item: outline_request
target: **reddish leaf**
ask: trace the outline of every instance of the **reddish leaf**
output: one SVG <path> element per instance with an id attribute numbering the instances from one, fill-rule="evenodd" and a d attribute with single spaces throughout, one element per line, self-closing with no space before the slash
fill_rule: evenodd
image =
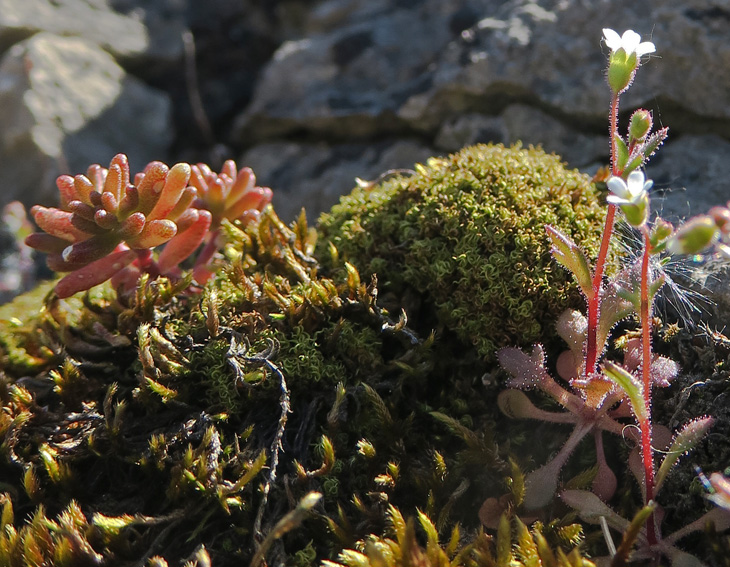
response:
<path id="1" fill-rule="evenodd" d="M 71 221 L 72 213 L 52 208 L 47 208 L 37 205 L 31 208 L 31 213 L 36 223 L 44 232 L 65 240 L 72 242 L 83 240 L 91 235 L 76 228 Z"/>
<path id="2" fill-rule="evenodd" d="M 132 250 L 125 249 L 115 252 L 67 275 L 56 284 L 55 290 L 59 298 L 66 298 L 78 292 L 87 290 L 94 286 L 104 282 L 110 278 L 129 264 L 136 258 L 136 253 Z"/>
<path id="3" fill-rule="evenodd" d="M 26 237 L 25 242 L 26 245 L 41 252 L 52 254 L 61 254 L 65 248 L 69 245 L 69 242 L 55 236 L 45 233 L 38 232 L 30 234 Z"/>
<path id="4" fill-rule="evenodd" d="M 198 212 L 198 219 L 185 230 L 177 234 L 165 247 L 162 251 L 159 257 L 158 263 L 161 273 L 165 273 L 179 264 L 193 253 L 202 242 L 211 224 L 212 216 L 208 211 L 202 210 Z"/>

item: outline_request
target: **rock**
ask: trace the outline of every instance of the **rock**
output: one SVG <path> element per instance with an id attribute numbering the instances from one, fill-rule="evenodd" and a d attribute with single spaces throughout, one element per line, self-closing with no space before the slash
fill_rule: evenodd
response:
<path id="1" fill-rule="evenodd" d="M 148 38 L 147 31 L 143 24 L 132 18 L 126 17 L 113 11 L 106 0 L 65 0 L 61 2 L 46 0 L 0 0 L 0 53 L 19 41 L 41 31 L 51 32 L 63 36 L 79 36 L 99 45 L 117 57 L 124 59 L 137 57 L 148 48 Z"/>
<path id="2" fill-rule="evenodd" d="M 48 33 L 40 33 L 12 47 L 0 63 L 0 122 L 3 126 L 0 136 L 0 155 L 5 183 L 0 205 L 17 198 L 28 204 L 58 202 L 54 179 L 59 174 L 84 172 L 91 163 L 107 164 L 112 156 L 120 152 L 128 153 L 133 168 L 142 168 L 148 161 L 164 158 L 172 136 L 169 101 L 166 96 L 126 74 L 108 53 L 89 41 L 79 38 L 64 38 Z"/>
<path id="3" fill-rule="evenodd" d="M 602 77 L 606 64 L 607 47 L 601 47 L 602 26 L 623 30 L 627 23 L 657 44 L 657 55 L 646 58 L 635 87 L 621 101 L 626 113 L 642 103 L 654 109 L 663 124 L 671 125 L 672 135 L 712 133 L 730 140 L 730 45 L 726 40 L 726 25 L 730 12 L 713 0 L 695 0 L 679 5 L 666 0 L 645 4 L 624 0 L 608 3 L 584 3 L 577 0 L 509 3 L 468 0 L 447 5 L 437 0 L 393 3 L 329 0 L 312 9 L 305 37 L 281 45 L 256 86 L 253 102 L 238 119 L 233 133 L 235 141 L 248 145 L 304 134 L 327 140 L 364 140 L 416 134 L 443 150 L 453 151 L 465 144 L 483 141 L 541 143 L 545 148 L 562 154 L 571 165 L 584 166 L 609 160 L 605 132 L 610 94 Z M 406 29 L 409 41 L 401 41 Z"/>
<path id="4" fill-rule="evenodd" d="M 542 146 L 547 152 L 559 154 L 571 167 L 585 167 L 602 158 L 606 152 L 607 142 L 604 136 L 585 134 L 570 128 L 562 122 L 533 107 L 522 104 L 509 105 L 498 117 L 488 117 L 481 114 L 469 113 L 443 123 L 435 140 L 436 147 L 445 151 L 454 152 L 468 145 L 491 142 L 509 145 L 521 141 L 525 146 L 529 145 Z"/>
<path id="5" fill-rule="evenodd" d="M 714 135 L 698 136 L 681 136 L 660 149 L 647 166 L 647 176 L 653 180 L 655 189 L 653 194 L 652 207 L 660 215 L 670 220 L 675 220 L 706 212 L 714 205 L 725 205 L 730 198 L 727 179 L 730 174 L 730 142 Z"/>
<path id="6" fill-rule="evenodd" d="M 327 210 L 354 187 L 356 177 L 369 181 L 390 170 L 403 168 L 410 169 L 416 163 L 425 161 L 429 157 L 438 153 L 434 150 L 412 141 L 392 141 L 376 144 L 341 144 L 337 145 L 289 143 L 283 142 L 259 145 L 244 154 L 238 162 L 242 165 L 249 166 L 256 172 L 258 184 L 275 187 L 273 205 L 281 218 L 287 222 L 296 218 L 302 207 L 306 208 L 310 222 L 315 220 L 320 212 Z"/>

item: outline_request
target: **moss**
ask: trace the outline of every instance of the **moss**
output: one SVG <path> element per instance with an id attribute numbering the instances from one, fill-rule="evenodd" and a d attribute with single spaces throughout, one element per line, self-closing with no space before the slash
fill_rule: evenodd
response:
<path id="1" fill-rule="evenodd" d="M 597 192 L 587 176 L 565 168 L 558 157 L 530 148 L 478 145 L 444 159 L 432 159 L 412 176 L 393 178 L 373 188 L 357 188 L 320 219 L 322 256 L 328 243 L 333 243 L 342 259 L 350 261 L 365 274 L 377 273 L 382 293 L 394 293 L 399 304 L 416 306 L 408 312 L 415 327 L 423 332 L 436 322 L 455 332 L 463 342 L 474 345 L 482 357 L 490 363 L 497 348 L 508 345 L 525 345 L 554 336 L 553 324 L 559 314 L 569 306 L 582 306 L 575 286 L 565 272 L 552 261 L 544 226 L 552 224 L 585 245 L 590 255 L 596 253 L 605 213 Z"/>
<path id="2" fill-rule="evenodd" d="M 270 208 L 247 227 L 224 224 L 226 243 L 216 277 L 201 290 L 187 280 L 143 279 L 132 296 L 117 296 L 106 286 L 63 302 L 41 289 L 0 311 L 9 324 L 1 331 L 0 388 L 0 473 L 2 477 L 0 555 L 1 564 L 146 565 L 241 565 L 264 558 L 268 564 L 313 565 L 329 560 L 344 565 L 425 565 L 564 564 L 561 553 L 570 554 L 570 565 L 587 565 L 585 548 L 600 549 L 601 534 L 594 530 L 587 534 L 559 504 L 529 530 L 515 517 L 504 516 L 496 536 L 485 533 L 478 515 L 483 502 L 512 494 L 516 511 L 528 456 L 512 459 L 527 438 L 543 440 L 547 452 L 561 435 L 514 422 L 505 427 L 495 401 L 500 387 L 485 362 L 495 345 L 511 342 L 518 325 L 543 335 L 551 314 L 577 298 L 560 269 L 551 265 L 541 224 L 549 222 L 593 244 L 601 218 L 597 195 L 584 176 L 564 170 L 558 159 L 536 150 L 477 147 L 422 167 L 416 177 L 391 180 L 369 192 L 357 190 L 323 219 L 318 249 L 303 217 L 287 228 Z M 300 513 L 312 490 L 322 495 L 306 517 Z M 327 241 L 334 242 L 341 256 L 333 255 Z"/>

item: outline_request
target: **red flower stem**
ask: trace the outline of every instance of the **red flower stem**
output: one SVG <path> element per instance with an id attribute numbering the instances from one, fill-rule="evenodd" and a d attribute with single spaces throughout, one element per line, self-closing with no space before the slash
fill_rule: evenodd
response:
<path id="1" fill-rule="evenodd" d="M 655 475 L 652 446 L 651 447 L 652 435 L 651 402 L 652 387 L 650 370 L 651 366 L 651 302 L 649 296 L 649 259 L 651 251 L 651 246 L 648 229 L 645 224 L 642 228 L 644 240 L 644 248 L 641 267 L 641 291 L 640 316 L 642 331 L 642 371 L 643 393 L 646 415 L 646 419 L 640 421 L 642 458 L 645 478 L 645 504 L 654 499 L 655 485 Z M 647 522 L 647 537 L 649 545 L 654 545 L 658 542 L 653 513 Z"/>
<path id="2" fill-rule="evenodd" d="M 588 316 L 585 363 L 584 368 L 584 377 L 587 381 L 596 370 L 598 360 L 597 333 L 600 310 L 602 282 L 610 241 L 613 231 L 616 209 L 615 205 L 609 204 L 601 243 L 592 282 L 593 293 L 588 302 Z M 618 133 L 618 122 L 619 94 L 614 94 L 611 103 L 609 120 L 611 171 L 612 175 L 619 175 L 617 160 L 617 150 L 616 137 Z"/>

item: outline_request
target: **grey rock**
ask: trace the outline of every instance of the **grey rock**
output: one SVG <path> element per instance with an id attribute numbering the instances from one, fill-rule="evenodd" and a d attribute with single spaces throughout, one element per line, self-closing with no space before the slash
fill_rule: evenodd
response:
<path id="1" fill-rule="evenodd" d="M 502 143 L 507 145 L 521 142 L 525 145 L 542 146 L 545 151 L 558 154 L 572 167 L 585 167 L 605 157 L 607 146 L 606 137 L 582 133 L 571 128 L 561 121 L 533 107 L 521 104 L 509 105 L 498 117 L 489 117 L 479 114 L 465 114 L 443 123 L 435 139 L 435 144 L 437 148 L 451 152 L 457 151 L 464 146 L 479 143 Z"/>
<path id="2" fill-rule="evenodd" d="M 652 196 L 652 208 L 663 217 L 673 221 L 706 212 L 714 205 L 725 205 L 730 199 L 730 187 L 727 180 L 730 175 L 730 142 L 715 135 L 695 136 L 681 136 L 662 147 L 652 159 L 647 168 L 647 176 L 654 181 L 654 190 Z"/>
<path id="3" fill-rule="evenodd" d="M 305 208 L 310 222 L 314 221 L 320 212 L 327 210 L 338 201 L 341 195 L 349 193 L 356 184 L 355 178 L 371 181 L 389 170 L 412 169 L 415 163 L 424 162 L 428 157 L 439 154 L 436 150 L 411 141 L 393 141 L 377 144 L 342 144 L 338 145 L 289 143 L 285 142 L 261 144 L 246 152 L 239 161 L 239 165 L 252 167 L 257 177 L 257 183 L 274 188 L 274 207 L 281 218 L 288 222 L 294 219 Z"/>
<path id="4" fill-rule="evenodd" d="M 58 196 L 54 181 L 57 174 L 85 172 L 90 163 L 107 163 L 118 152 L 128 153 L 132 167 L 140 169 L 149 161 L 164 157 L 172 135 L 169 101 L 165 95 L 128 76 L 107 52 L 87 40 L 40 33 L 12 47 L 0 63 L 0 121 L 3 125 L 0 135 L 0 161 L 3 165 L 5 184 L 0 200 L 0 205 L 17 198 L 27 204 L 56 202 Z"/>
<path id="5" fill-rule="evenodd" d="M 64 36 L 75 36 L 82 37 L 101 46 L 116 56 L 125 59 L 137 57 L 148 48 L 147 30 L 141 22 L 114 12 L 106 0 L 64 0 L 60 1 L 44 0 L 0 0 L 0 54 L 14 44 L 38 32 L 45 31 Z"/>
<path id="6" fill-rule="evenodd" d="M 506 3 L 498 0 L 463 0 L 447 3 L 436 0 L 404 1 L 326 0 L 314 6 L 304 27 L 305 36 L 281 45 L 257 82 L 252 103 L 238 118 L 233 133 L 234 143 L 260 147 L 254 153 L 297 134 L 331 143 L 354 142 L 367 151 L 371 139 L 416 137 L 442 151 L 456 151 L 463 145 L 485 141 L 536 144 L 562 156 L 571 166 L 592 169 L 608 162 L 607 125 L 610 93 L 603 77 L 608 50 L 602 43 L 602 27 L 611 27 L 622 33 L 628 24 L 657 46 L 657 54 L 645 58 L 634 86 L 622 99 L 622 127 L 633 109 L 641 105 L 653 110 L 658 123 L 671 126 L 670 140 L 710 134 L 730 141 L 730 43 L 727 34 L 730 9 L 724 0 L 654 1 L 521 0 Z M 719 142 L 703 148 L 693 142 L 683 147 L 670 143 L 653 158 L 658 168 L 663 152 L 668 154 L 657 177 L 658 196 L 671 187 L 663 206 L 674 215 L 683 215 L 680 188 L 700 163 L 718 181 L 694 183 L 698 194 L 709 190 L 706 203 L 717 202 L 715 184 L 727 176 L 720 170 L 726 158 Z M 702 208 L 703 197 L 692 198 L 693 209 Z M 317 179 L 327 178 L 318 168 Z M 332 165 L 324 160 L 321 169 Z"/>

